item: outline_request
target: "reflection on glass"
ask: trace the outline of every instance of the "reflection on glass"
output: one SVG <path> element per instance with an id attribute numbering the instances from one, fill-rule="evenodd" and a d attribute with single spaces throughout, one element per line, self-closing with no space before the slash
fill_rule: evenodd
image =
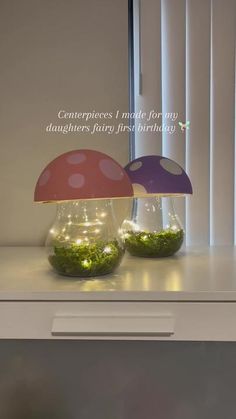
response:
<path id="1" fill-rule="evenodd" d="M 122 226 L 122 237 L 125 243 L 126 248 L 131 255 L 142 257 L 162 257 L 171 256 L 179 250 L 183 242 L 184 234 L 182 226 L 174 208 L 173 199 L 170 197 L 149 197 L 147 198 L 136 198 L 134 201 L 133 215 L 131 219 L 125 220 Z"/>
<path id="2" fill-rule="evenodd" d="M 59 204 L 55 222 L 49 232 L 46 242 L 48 253 L 49 262 L 56 271 L 61 274 L 71 276 L 87 277 L 107 274 L 113 272 L 120 263 L 124 254 L 124 247 L 118 233 L 118 229 L 114 215 L 111 200 L 86 200 L 84 201 L 72 201 Z"/>

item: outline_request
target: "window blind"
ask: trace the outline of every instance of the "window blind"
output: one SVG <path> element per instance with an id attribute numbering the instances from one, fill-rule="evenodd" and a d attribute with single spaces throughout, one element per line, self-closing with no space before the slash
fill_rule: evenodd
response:
<path id="1" fill-rule="evenodd" d="M 178 113 L 178 118 L 175 122 L 175 133 L 170 133 L 164 129 L 160 132 L 146 132 L 138 131 L 139 121 L 136 120 L 135 143 L 135 157 L 146 154 L 162 154 L 175 160 L 185 168 L 192 182 L 194 193 L 192 197 L 176 200 L 177 211 L 185 227 L 187 245 L 235 245 L 236 238 L 235 181 L 236 177 L 235 162 L 235 54 L 236 0 L 134 0 L 134 102 L 135 112 L 142 110 L 148 112 L 154 108 L 163 115 L 158 120 L 158 126 L 168 124 L 164 116 L 170 112 Z M 183 132 L 178 125 L 179 121 L 190 121 L 189 129 Z"/>

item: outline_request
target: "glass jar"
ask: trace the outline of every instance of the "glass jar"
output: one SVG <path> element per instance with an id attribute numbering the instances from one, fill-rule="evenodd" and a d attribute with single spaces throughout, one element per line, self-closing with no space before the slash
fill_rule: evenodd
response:
<path id="1" fill-rule="evenodd" d="M 111 200 L 86 200 L 82 201 L 71 201 L 59 203 L 55 222 L 50 230 L 46 241 L 46 245 L 48 252 L 48 260 L 56 272 L 63 275 L 71 276 L 86 277 L 104 275 L 113 272 L 119 265 L 124 254 L 124 245 L 118 234 L 118 227 L 114 215 Z"/>
<path id="2" fill-rule="evenodd" d="M 175 254 L 180 248 L 183 242 L 184 236 L 184 232 L 182 226 L 174 208 L 173 198 L 169 197 L 147 197 L 143 198 L 134 198 L 133 213 L 131 219 L 123 221 L 122 230 L 122 235 L 127 251 L 133 256 L 158 258 L 159 257 L 166 257 Z"/>

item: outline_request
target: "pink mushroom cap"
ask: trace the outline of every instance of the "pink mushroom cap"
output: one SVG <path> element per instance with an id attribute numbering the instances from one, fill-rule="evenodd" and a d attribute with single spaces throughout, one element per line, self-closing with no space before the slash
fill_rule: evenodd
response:
<path id="1" fill-rule="evenodd" d="M 39 202 L 53 202 L 70 200 L 89 199 L 106 199 L 128 197 L 133 197 L 133 188 L 130 180 L 126 172 L 119 163 L 109 156 L 103 153 L 93 150 L 81 149 L 64 153 L 53 160 L 47 165 L 39 177 L 35 188 L 34 201 Z"/>

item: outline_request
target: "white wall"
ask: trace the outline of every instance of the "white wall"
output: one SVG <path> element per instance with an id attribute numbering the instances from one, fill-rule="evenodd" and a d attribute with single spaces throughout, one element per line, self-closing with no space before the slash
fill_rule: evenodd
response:
<path id="1" fill-rule="evenodd" d="M 59 0 L 55 1 L 41 0 L 2 0 L 0 8 L 0 52 L 1 56 L 0 79 L 1 98 L 0 103 L 0 186 L 1 199 L 0 214 L 0 245 L 11 245 L 18 244 L 35 245 L 43 243 L 47 229 L 54 215 L 55 206 L 33 204 L 33 195 L 35 183 L 41 171 L 48 162 L 59 154 L 72 149 L 86 147 L 106 152 L 115 158 L 122 164 L 126 164 L 128 160 L 128 134 L 117 135 L 49 134 L 45 132 L 45 126 L 51 122 L 58 124 L 57 113 L 61 108 L 70 111 L 114 111 L 118 109 L 128 112 L 128 9 L 127 0 Z"/>

